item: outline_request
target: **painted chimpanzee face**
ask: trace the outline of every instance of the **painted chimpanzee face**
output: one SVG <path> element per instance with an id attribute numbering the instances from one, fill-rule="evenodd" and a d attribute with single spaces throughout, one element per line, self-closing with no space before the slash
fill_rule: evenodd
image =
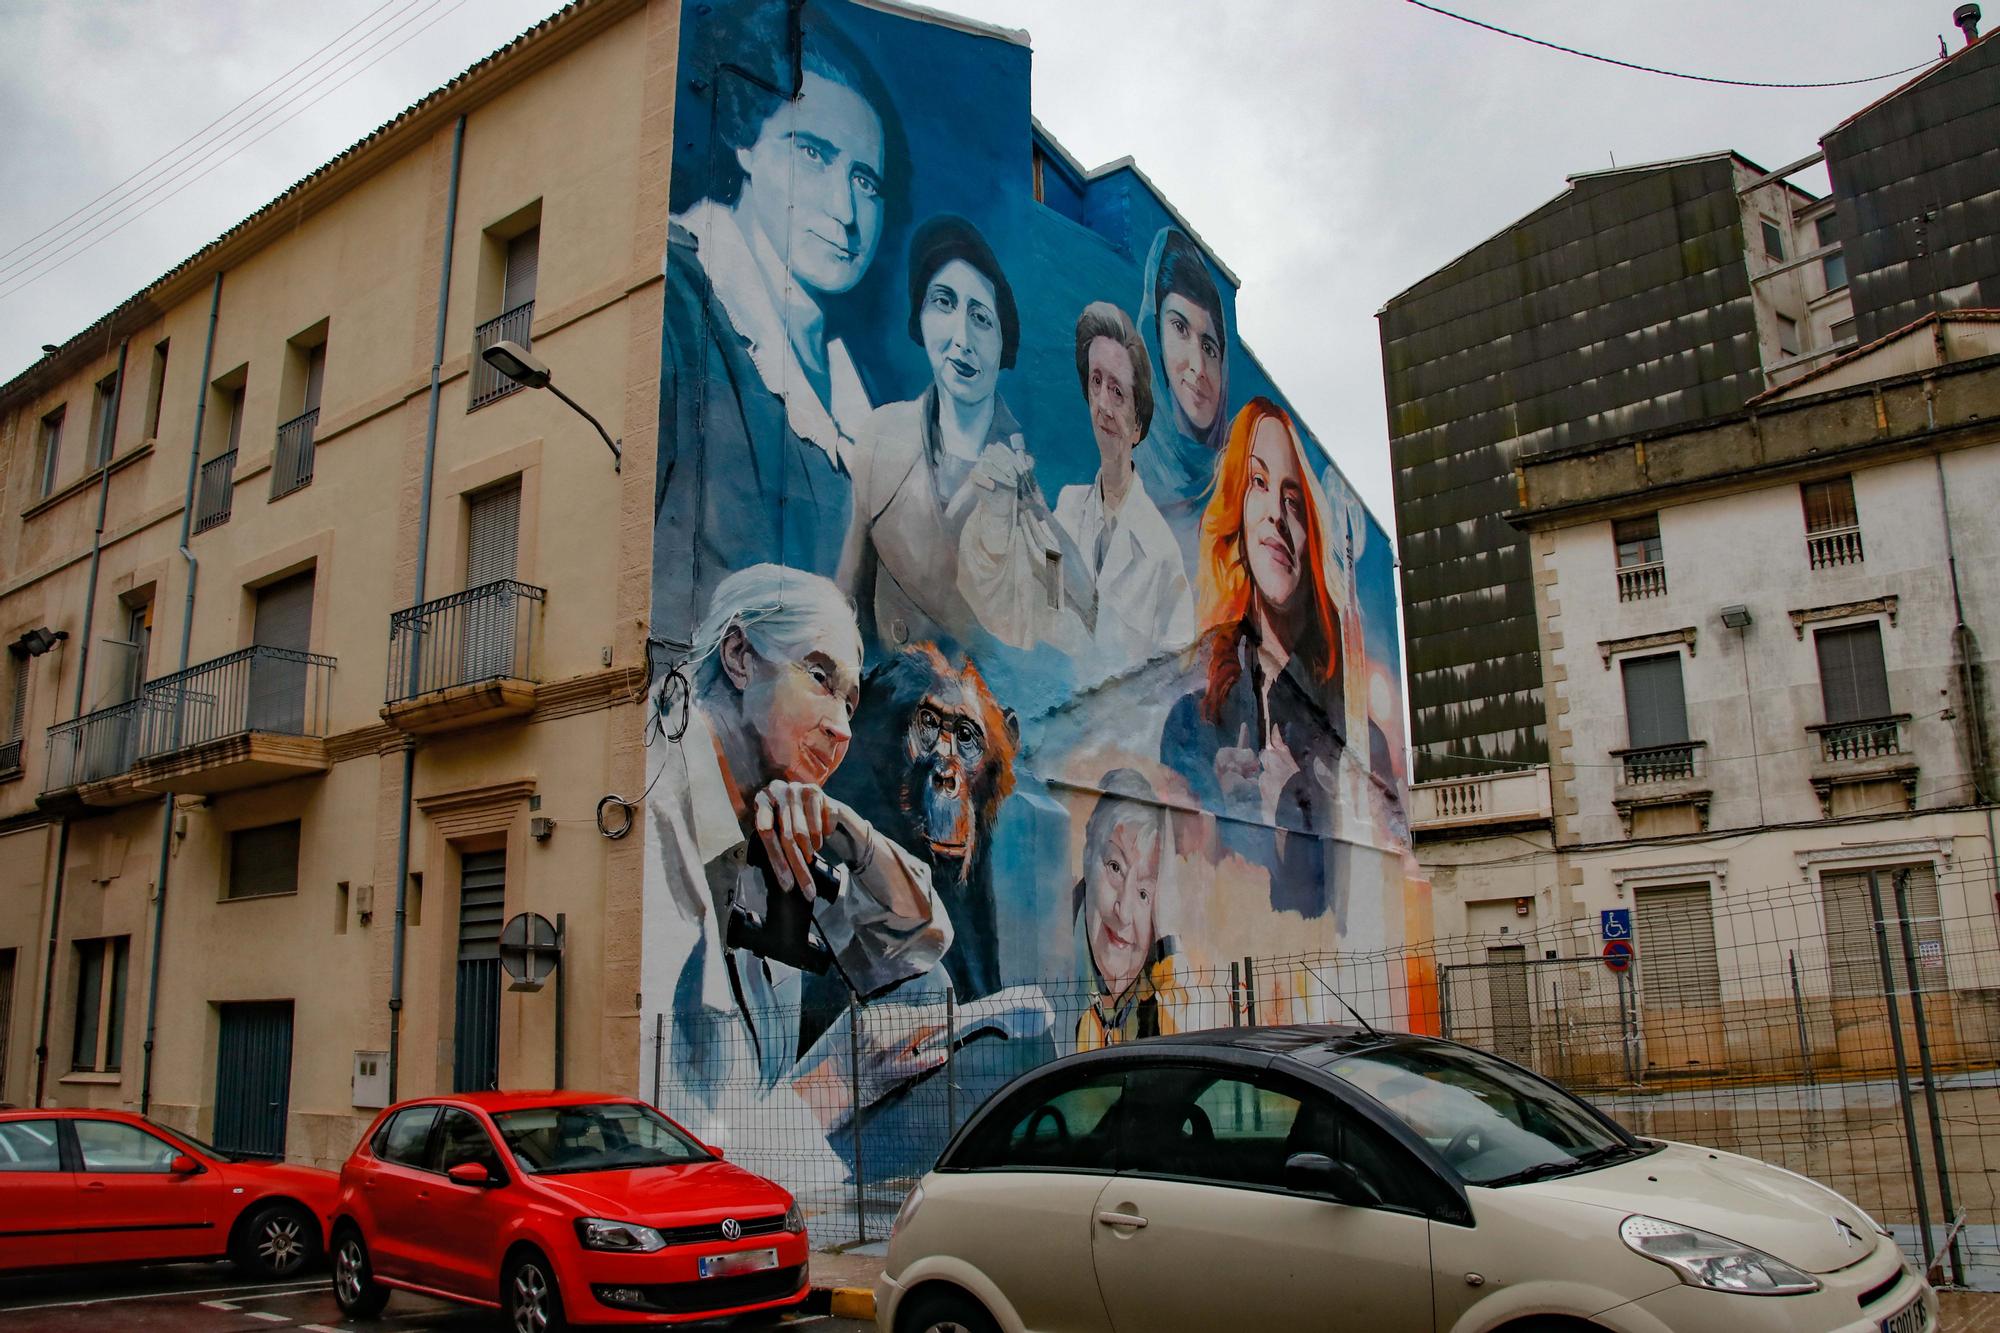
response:
<path id="1" fill-rule="evenodd" d="M 1136 805 L 1120 816 L 1098 846 L 1086 849 L 1086 930 L 1092 958 L 1110 996 L 1122 996 L 1138 978 L 1153 944 L 1160 859 L 1159 823 L 1152 813 Z"/>
<path id="2" fill-rule="evenodd" d="M 903 796 L 904 806 L 927 841 L 933 857 L 969 861 L 975 851 L 977 794 L 974 780 L 989 743 L 977 680 L 970 674 L 939 680 L 912 713 L 905 739 L 908 775 Z"/>

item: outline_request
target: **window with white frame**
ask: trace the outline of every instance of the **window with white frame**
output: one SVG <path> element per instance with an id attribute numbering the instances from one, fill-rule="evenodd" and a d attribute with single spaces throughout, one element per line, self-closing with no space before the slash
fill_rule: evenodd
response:
<path id="1" fill-rule="evenodd" d="M 38 485 L 37 498 L 45 498 L 53 492 L 60 465 L 61 440 L 66 408 L 61 407 L 41 418 L 38 440 L 36 476 Z"/>

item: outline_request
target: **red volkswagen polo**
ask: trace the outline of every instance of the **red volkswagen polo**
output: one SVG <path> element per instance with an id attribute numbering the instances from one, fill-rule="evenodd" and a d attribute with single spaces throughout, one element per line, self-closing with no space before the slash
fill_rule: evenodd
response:
<path id="1" fill-rule="evenodd" d="M 798 1206 L 784 1188 L 732 1165 L 651 1107 L 633 1099 L 576 1092 L 465 1093 L 402 1102 L 383 1113 L 344 1166 L 331 1231 L 336 1300 L 350 1318 L 379 1314 L 393 1287 L 504 1310 L 513 1328 L 531 1333 L 579 1324 L 665 1324 L 781 1309 L 802 1301 L 807 1292 L 807 1238 Z"/>
<path id="2" fill-rule="evenodd" d="M 244 1159 L 133 1114 L 107 1109 L 0 1110 L 0 1273 L 75 1265 L 173 1262 L 228 1257 L 261 1277 L 292 1277 L 318 1256 L 337 1183 L 332 1172 L 309 1167 Z"/>

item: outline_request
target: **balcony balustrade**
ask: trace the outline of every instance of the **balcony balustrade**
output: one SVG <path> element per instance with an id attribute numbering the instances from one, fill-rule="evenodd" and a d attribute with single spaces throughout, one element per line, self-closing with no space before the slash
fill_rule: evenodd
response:
<path id="1" fill-rule="evenodd" d="M 536 697 L 536 643 L 538 622 L 547 591 L 515 580 L 502 580 L 438 598 L 393 614 L 390 623 L 389 676 L 383 719 L 406 731 L 425 733 L 475 725 L 531 711 Z"/>
<path id="2" fill-rule="evenodd" d="M 311 484 L 314 473 L 314 436 L 319 410 L 315 408 L 279 426 L 272 465 L 270 498 L 274 500 Z"/>
<path id="3" fill-rule="evenodd" d="M 525 348 L 530 346 L 530 331 L 535 303 L 530 301 L 476 327 L 471 366 L 471 394 L 468 410 L 476 409 L 515 391 L 521 387 L 485 362 L 481 354 L 487 348 L 501 341 L 512 341 Z"/>
<path id="4" fill-rule="evenodd" d="M 1619 601 L 1626 602 L 1664 596 L 1668 590 L 1664 561 L 1647 564 L 1624 567 L 1617 570 Z"/>
<path id="5" fill-rule="evenodd" d="M 226 522 L 231 516 L 233 497 L 233 472 L 238 452 L 233 449 L 201 464 L 199 474 L 193 531 L 202 532 Z"/>
<path id="6" fill-rule="evenodd" d="M 1674 744 L 1625 750 L 1617 753 L 1623 764 L 1623 781 L 1632 786 L 1687 780 L 1695 776 L 1697 750 L 1702 742 L 1684 742 Z"/>
<path id="7" fill-rule="evenodd" d="M 1814 570 L 1862 563 L 1864 558 L 1862 538 L 1858 526 L 1810 532 L 1806 538 L 1810 565 Z"/>

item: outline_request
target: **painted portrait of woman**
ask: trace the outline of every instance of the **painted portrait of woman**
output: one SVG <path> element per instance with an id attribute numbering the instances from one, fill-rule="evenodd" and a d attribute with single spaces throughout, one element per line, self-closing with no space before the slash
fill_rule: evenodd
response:
<path id="1" fill-rule="evenodd" d="M 1278 405 L 1262 396 L 1245 405 L 1232 422 L 1200 530 L 1196 686 L 1173 705 L 1162 735 L 1162 758 L 1184 776 L 1202 803 L 1226 815 L 1224 843 L 1271 867 L 1273 907 L 1318 917 L 1329 902 L 1318 841 L 1334 832 L 1339 765 L 1346 744 L 1342 621 L 1327 575 L 1325 506 L 1292 420 Z"/>
<path id="2" fill-rule="evenodd" d="M 1174 862 L 1172 825 L 1151 784 L 1135 769 L 1117 769 L 1104 776 L 1085 828 L 1082 871 L 1073 893 L 1080 968 L 1090 1000 L 1078 1021 L 1075 1048 L 1085 1050 L 1178 1031 L 1176 1007 L 1181 995 L 1174 981 L 1175 942 L 1162 903 L 1162 889 L 1172 881 Z"/>
<path id="3" fill-rule="evenodd" d="M 1151 352 L 1157 405 L 1152 427 L 1135 458 L 1143 486 L 1174 533 L 1191 580 L 1197 564 L 1200 527 L 1228 431 L 1228 338 L 1220 290 L 1198 245 L 1182 231 L 1167 227 L 1156 236 L 1145 269 L 1146 289 L 1139 322 Z"/>

